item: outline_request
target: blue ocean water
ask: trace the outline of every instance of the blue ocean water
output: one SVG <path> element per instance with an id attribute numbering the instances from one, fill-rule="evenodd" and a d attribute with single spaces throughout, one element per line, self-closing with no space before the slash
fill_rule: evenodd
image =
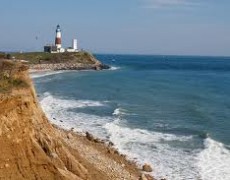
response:
<path id="1" fill-rule="evenodd" d="M 153 175 L 158 178 L 166 178 L 170 180 L 194 179 L 211 180 L 230 180 L 230 174 L 230 58 L 226 57 L 165 56 L 122 55 L 96 55 L 98 59 L 112 66 L 112 70 L 97 71 L 71 71 L 32 75 L 41 104 L 51 122 L 67 129 L 74 127 L 76 131 L 82 132 L 89 131 L 98 137 L 112 141 L 118 149 L 139 163 L 148 162 L 154 167 Z"/>

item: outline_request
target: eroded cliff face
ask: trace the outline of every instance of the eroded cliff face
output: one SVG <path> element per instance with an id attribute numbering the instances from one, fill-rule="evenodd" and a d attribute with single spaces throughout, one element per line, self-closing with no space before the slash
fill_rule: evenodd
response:
<path id="1" fill-rule="evenodd" d="M 101 180 L 126 179 L 133 180 L 139 179 L 140 174 L 134 163 L 128 161 L 114 149 L 106 146 L 100 141 L 77 135 L 71 131 L 65 131 L 57 128 L 50 124 L 37 101 L 36 94 L 32 82 L 24 65 L 17 64 L 12 66 L 17 68 L 0 74 L 0 75 L 7 79 L 7 87 L 11 89 L 0 94 L 0 179 L 14 179 L 16 180 L 27 179 L 31 180 L 36 179 L 75 180 Z M 16 86 L 9 86 L 9 83 L 14 83 L 21 81 L 23 86 L 16 84 Z M 13 76 L 13 80 L 8 76 Z"/>
<path id="2" fill-rule="evenodd" d="M 36 100 L 36 95 L 31 82 L 26 71 L 20 72 L 20 76 L 29 84 L 28 88 L 15 89 L 10 93 L 0 95 L 0 179 L 76 179 L 91 179 L 87 170 L 77 159 L 71 152 L 71 148 L 66 145 L 54 128 L 48 121 L 41 109 Z"/>

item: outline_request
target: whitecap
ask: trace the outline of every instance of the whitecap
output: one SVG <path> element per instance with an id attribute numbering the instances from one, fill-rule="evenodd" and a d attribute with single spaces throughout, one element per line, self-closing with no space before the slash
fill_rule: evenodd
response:
<path id="1" fill-rule="evenodd" d="M 121 68 L 117 66 L 111 66 L 109 70 L 117 70 Z"/>
<path id="2" fill-rule="evenodd" d="M 115 116 L 119 116 L 127 114 L 127 110 L 120 108 L 116 108 L 112 114 Z"/>

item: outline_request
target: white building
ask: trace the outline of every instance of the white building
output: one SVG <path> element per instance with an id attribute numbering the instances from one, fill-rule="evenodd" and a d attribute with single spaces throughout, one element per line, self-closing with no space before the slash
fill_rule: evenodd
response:
<path id="1" fill-rule="evenodd" d="M 72 47 L 66 49 L 67 52 L 78 52 L 78 48 L 77 39 L 73 39 L 72 42 Z"/>

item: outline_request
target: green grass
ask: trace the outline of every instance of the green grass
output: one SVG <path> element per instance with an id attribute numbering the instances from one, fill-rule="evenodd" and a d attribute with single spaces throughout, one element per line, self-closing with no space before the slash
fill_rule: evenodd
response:
<path id="1" fill-rule="evenodd" d="M 90 53 L 86 52 L 67 53 L 58 53 L 54 54 L 42 52 L 29 52 L 27 53 L 14 53 L 10 55 L 14 56 L 17 59 L 25 60 L 29 61 L 30 64 L 49 63 L 62 63 L 66 62 L 79 63 L 90 64 L 94 64 L 94 62 L 92 60 L 93 56 Z"/>

